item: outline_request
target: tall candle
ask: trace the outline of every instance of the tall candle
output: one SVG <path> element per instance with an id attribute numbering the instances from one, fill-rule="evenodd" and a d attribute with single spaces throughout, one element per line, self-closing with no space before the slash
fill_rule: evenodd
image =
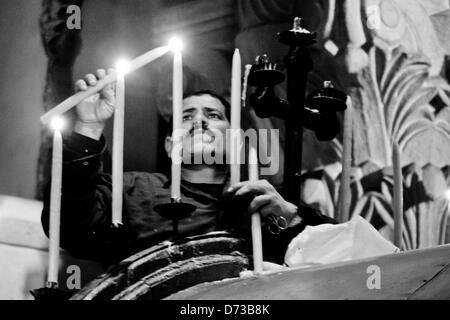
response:
<path id="1" fill-rule="evenodd" d="M 61 133 L 58 128 L 55 128 L 53 138 L 52 166 L 51 173 L 52 174 L 51 181 L 50 210 L 49 243 L 49 253 L 48 276 L 47 281 L 48 285 L 54 286 L 58 284 L 59 253 L 60 239 L 60 217 L 61 199 L 62 169 L 63 146 Z"/>
<path id="2" fill-rule="evenodd" d="M 263 255 L 262 244 L 261 225 L 261 221 L 260 214 L 257 212 L 252 214 L 251 219 L 252 243 L 253 251 L 253 255 L 254 273 L 262 273 L 263 269 Z M 258 168 L 258 160 L 257 151 L 256 146 L 250 145 L 248 161 L 248 175 L 250 181 L 255 181 L 259 179 Z"/>
<path id="3" fill-rule="evenodd" d="M 230 146 L 230 184 L 232 185 L 240 181 L 240 158 L 241 138 L 240 134 L 241 122 L 241 58 L 239 50 L 236 48 L 233 56 L 232 67 L 231 92 L 231 132 L 230 139 L 231 137 Z"/>
<path id="4" fill-rule="evenodd" d="M 399 149 L 397 142 L 393 142 L 393 148 L 392 157 L 394 181 L 393 203 L 394 213 L 394 245 L 401 249 L 402 242 L 403 224 L 403 192 L 401 164 L 401 157 Z"/>
<path id="5" fill-rule="evenodd" d="M 182 142 L 182 115 L 183 93 L 183 79 L 182 60 L 182 56 L 180 52 L 174 52 L 173 71 L 173 122 L 172 141 L 173 143 L 171 155 L 172 162 L 171 171 L 171 177 L 172 181 L 171 186 L 171 198 L 177 201 L 180 199 L 181 168 L 182 156 L 181 144 Z"/>
<path id="6" fill-rule="evenodd" d="M 62 114 L 77 105 L 85 99 L 102 90 L 106 85 L 116 81 L 116 74 L 114 71 L 98 81 L 96 85 L 92 87 L 85 91 L 81 91 L 73 95 L 62 102 L 50 110 L 46 113 L 40 118 L 42 123 L 45 124 L 49 122 L 53 118 L 58 115 Z M 165 54 L 169 51 L 168 46 L 164 46 L 152 50 L 136 58 L 130 62 L 130 66 L 128 72 L 134 71 L 144 66 Z"/>
<path id="7" fill-rule="evenodd" d="M 123 181 L 123 158 L 124 136 L 124 116 L 125 94 L 125 80 L 123 72 L 117 72 L 116 89 L 116 105 L 114 117 L 113 140 L 112 171 L 112 224 L 115 226 L 122 224 Z"/>
<path id="8" fill-rule="evenodd" d="M 349 217 L 350 202 L 351 198 L 350 193 L 351 160 L 352 133 L 352 129 L 353 107 L 351 97 L 347 97 L 347 109 L 344 115 L 343 140 L 342 162 L 341 185 L 340 183 L 339 197 L 338 222 L 344 222 L 348 221 Z"/>

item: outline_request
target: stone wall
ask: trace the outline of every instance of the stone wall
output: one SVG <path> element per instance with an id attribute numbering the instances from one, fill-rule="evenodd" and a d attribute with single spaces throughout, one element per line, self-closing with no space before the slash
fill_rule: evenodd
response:
<path id="1" fill-rule="evenodd" d="M 42 230 L 40 216 L 42 209 L 42 202 L 9 196 L 0 196 L 0 300 L 32 300 L 30 290 L 45 287 L 48 264 L 48 240 Z M 73 272 L 67 273 L 68 267 L 74 265 L 80 267 L 80 282 L 82 286 L 104 271 L 99 263 L 75 258 L 61 249 L 59 276 L 59 285 L 62 290 L 67 290 L 67 281 Z"/>

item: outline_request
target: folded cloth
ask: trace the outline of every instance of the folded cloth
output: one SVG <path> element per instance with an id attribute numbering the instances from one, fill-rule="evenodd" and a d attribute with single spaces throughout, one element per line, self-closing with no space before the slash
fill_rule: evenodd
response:
<path id="1" fill-rule="evenodd" d="M 382 237 L 372 225 L 360 216 L 356 216 L 349 221 L 345 223 L 335 225 L 329 224 L 324 224 L 316 226 L 308 226 L 290 242 L 285 257 L 285 264 L 290 267 L 308 266 L 326 264 L 383 255 L 400 251 L 390 242 Z"/>

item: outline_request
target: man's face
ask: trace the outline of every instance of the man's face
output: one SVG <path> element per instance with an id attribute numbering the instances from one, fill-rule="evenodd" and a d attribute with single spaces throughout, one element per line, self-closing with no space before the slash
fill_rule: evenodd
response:
<path id="1" fill-rule="evenodd" d="M 207 94 L 194 96 L 184 99 L 183 104 L 183 128 L 186 133 L 183 138 L 183 150 L 184 160 L 189 158 L 194 161 L 204 163 L 204 159 L 211 155 L 217 158 L 225 156 L 226 142 L 226 130 L 230 128 L 230 123 L 225 114 L 225 108 L 219 100 Z"/>

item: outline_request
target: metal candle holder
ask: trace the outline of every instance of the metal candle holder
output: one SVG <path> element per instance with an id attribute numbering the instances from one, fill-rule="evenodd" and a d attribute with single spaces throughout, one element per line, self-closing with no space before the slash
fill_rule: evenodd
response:
<path id="1" fill-rule="evenodd" d="M 325 81 L 323 87 L 309 95 L 305 100 L 305 96 L 308 74 L 313 68 L 313 64 L 308 47 L 316 42 L 316 33 L 312 33 L 305 28 L 302 19 L 295 17 L 292 29 L 277 34 L 279 42 L 289 46 L 289 51 L 284 60 L 287 76 L 287 99 L 281 99 L 274 94 L 274 86 L 283 82 L 285 77 L 278 65 L 271 63 L 267 55 L 257 56 L 256 63 L 252 66 L 248 79 L 248 84 L 257 88 L 250 96 L 250 102 L 258 116 L 262 118 L 275 117 L 286 120 L 285 156 L 284 173 L 284 190 L 287 200 L 300 205 L 300 196 L 303 132 L 303 128 L 307 128 L 315 132 L 317 138 L 321 141 L 331 140 L 337 136 L 340 127 L 336 112 L 346 110 L 346 94 L 334 88 L 330 81 Z"/>
<path id="2" fill-rule="evenodd" d="M 160 204 L 155 206 L 154 209 L 160 216 L 167 219 L 172 220 L 173 226 L 173 231 L 176 236 L 178 233 L 178 223 L 179 221 L 188 217 L 192 215 L 192 213 L 196 210 L 196 206 L 186 203 L 182 202 L 181 198 L 171 198 L 171 202 L 169 203 Z"/>

